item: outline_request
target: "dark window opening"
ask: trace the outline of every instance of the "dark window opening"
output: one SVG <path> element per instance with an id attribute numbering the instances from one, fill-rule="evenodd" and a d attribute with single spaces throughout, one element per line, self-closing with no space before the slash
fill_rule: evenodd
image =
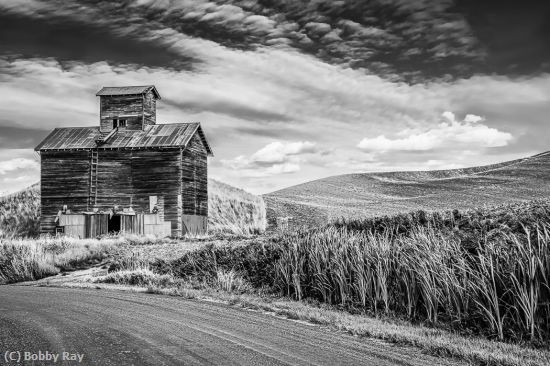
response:
<path id="1" fill-rule="evenodd" d="M 108 232 L 110 233 L 117 234 L 120 232 L 121 228 L 121 216 L 119 215 L 115 215 L 111 217 L 108 222 Z"/>
<path id="2" fill-rule="evenodd" d="M 127 123 L 126 119 L 113 119 L 113 129 L 120 127 L 126 127 Z"/>

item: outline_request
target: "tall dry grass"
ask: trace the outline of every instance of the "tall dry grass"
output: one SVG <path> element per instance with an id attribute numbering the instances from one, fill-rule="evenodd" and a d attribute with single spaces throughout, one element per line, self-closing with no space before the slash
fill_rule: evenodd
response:
<path id="1" fill-rule="evenodd" d="M 54 275 L 60 272 L 86 267 L 92 264 L 98 263 L 112 255 L 113 251 L 123 246 L 152 244 L 165 242 L 165 238 L 158 238 L 150 236 L 121 236 L 119 237 L 106 237 L 102 239 L 78 239 L 62 237 L 44 237 L 37 239 L 0 239 L 0 284 L 12 283 L 24 281 L 35 280 Z M 137 261 L 131 258 L 126 262 L 136 266 Z"/>
<path id="2" fill-rule="evenodd" d="M 299 300 L 313 299 L 347 309 L 376 315 L 402 318 L 412 321 L 442 326 L 470 334 L 476 333 L 502 340 L 509 339 L 532 342 L 538 344 L 548 342 L 550 335 L 550 202 L 538 202 L 467 212 L 451 212 L 448 221 L 445 214 L 414 213 L 396 217 L 392 226 L 391 218 L 382 219 L 383 224 L 340 223 L 316 229 L 281 232 L 269 242 L 234 247 L 226 246 L 208 246 L 186 254 L 175 260 L 156 264 L 154 270 L 160 273 L 170 273 L 179 278 L 196 278 L 209 281 L 220 281 L 220 273 L 236 273 L 257 289 L 270 289 Z"/>
<path id="3" fill-rule="evenodd" d="M 0 198 L 0 238 L 29 237 L 35 237 L 39 235 L 40 199 L 40 194 L 39 185 L 36 184 L 20 192 Z"/>
<path id="4" fill-rule="evenodd" d="M 255 234 L 259 234 L 264 232 L 267 224 L 265 203 L 261 197 L 253 195 L 245 191 L 223 183 L 213 180 L 209 180 L 209 233 L 228 233 L 244 235 Z"/>
<path id="5" fill-rule="evenodd" d="M 324 302 L 362 309 L 378 314 L 403 316 L 410 320 L 449 325 L 457 329 L 472 329 L 502 340 L 506 338 L 545 342 L 549 340 L 550 296 L 550 221 L 522 228 L 524 232 L 480 237 L 476 247 L 464 247 L 459 236 L 420 226 L 404 234 L 379 233 L 365 232 L 333 227 L 287 236 L 283 241 L 280 259 L 276 261 L 274 285 L 282 292 L 297 299 L 314 298 Z"/>

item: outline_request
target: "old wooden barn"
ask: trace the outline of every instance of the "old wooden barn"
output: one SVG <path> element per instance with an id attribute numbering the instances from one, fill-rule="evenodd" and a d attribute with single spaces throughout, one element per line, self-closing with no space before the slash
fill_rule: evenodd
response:
<path id="1" fill-rule="evenodd" d="M 150 86 L 104 87 L 96 95 L 100 97 L 99 126 L 90 127 L 56 128 L 34 149 L 41 155 L 41 214 L 40 225 L 42 233 L 59 234 L 82 237 L 93 237 L 111 232 L 181 236 L 187 233 L 204 233 L 207 229 L 208 204 L 207 187 L 207 156 L 213 155 L 200 123 L 156 124 L 156 103 L 161 97 L 154 86 Z"/>

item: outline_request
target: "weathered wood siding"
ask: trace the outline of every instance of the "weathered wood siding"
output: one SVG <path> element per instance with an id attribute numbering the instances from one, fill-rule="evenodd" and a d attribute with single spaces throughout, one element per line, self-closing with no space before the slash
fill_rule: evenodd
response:
<path id="1" fill-rule="evenodd" d="M 164 217 L 164 221 L 172 221 L 174 235 L 177 235 L 177 223 L 180 219 L 177 206 L 179 190 L 180 188 L 178 182 L 180 174 L 180 149 L 155 149 L 153 150 L 99 150 L 98 164 L 97 209 L 102 210 L 109 210 L 115 205 L 122 207 L 132 207 L 137 213 L 149 213 L 149 196 L 158 196 L 161 211 L 160 215 Z"/>
<path id="2" fill-rule="evenodd" d="M 131 208 L 137 213 L 150 213 L 149 196 L 157 196 L 159 207 L 159 216 L 171 224 L 172 235 L 180 236 L 190 224 L 182 221 L 184 217 L 191 218 L 193 228 L 206 227 L 205 223 L 208 213 L 207 174 L 207 151 L 198 134 L 195 134 L 186 149 L 174 148 L 134 150 L 118 150 L 98 149 L 96 198 L 95 204 L 88 206 L 89 185 L 91 161 L 91 151 L 42 152 L 42 206 L 41 227 L 43 232 L 53 233 L 55 227 L 54 218 L 65 204 L 74 214 L 94 210 L 107 212 L 116 205 L 122 208 Z M 196 222 L 202 220 L 200 226 Z"/>
<path id="3" fill-rule="evenodd" d="M 156 100 L 152 91 L 147 92 L 143 97 L 143 99 L 144 125 L 151 125 L 156 124 Z"/>
<path id="4" fill-rule="evenodd" d="M 56 225 L 54 221 L 57 214 L 66 204 L 72 212 L 81 212 L 87 210 L 87 201 L 89 186 L 89 172 L 90 164 L 89 151 L 53 151 L 41 153 L 41 215 L 40 222 L 41 232 L 46 233 L 53 233 Z"/>
<path id="5" fill-rule="evenodd" d="M 189 143 L 187 147 L 182 153 L 182 184 L 181 188 L 182 194 L 182 215 L 191 215 L 208 216 L 207 167 L 207 151 L 198 134 L 195 134 Z"/>
<path id="6" fill-rule="evenodd" d="M 195 215 L 182 215 L 182 227 L 183 225 L 182 234 L 184 235 L 186 234 L 197 235 L 207 234 L 208 224 L 208 220 L 207 216 Z"/>
<path id="7" fill-rule="evenodd" d="M 177 206 L 179 190 L 180 190 L 178 179 L 180 175 L 180 165 L 179 163 L 180 149 L 151 149 L 153 150 L 134 151 L 131 157 L 133 190 L 135 195 L 134 201 L 137 206 L 145 210 L 149 211 L 149 196 L 154 196 L 163 197 L 164 217 L 164 221 L 170 221 L 172 225 L 173 236 L 181 235 L 177 231 L 177 223 L 179 219 Z M 162 203 L 162 199 L 159 199 L 159 203 Z"/>
<path id="8" fill-rule="evenodd" d="M 141 130 L 143 125 L 144 105 L 144 97 L 141 95 L 123 95 L 119 96 L 100 96 L 100 130 L 103 132 L 107 132 L 113 130 L 113 118 L 121 118 L 126 119 L 127 123 L 126 130 Z M 124 115 L 136 115 L 133 117 L 128 117 Z"/>

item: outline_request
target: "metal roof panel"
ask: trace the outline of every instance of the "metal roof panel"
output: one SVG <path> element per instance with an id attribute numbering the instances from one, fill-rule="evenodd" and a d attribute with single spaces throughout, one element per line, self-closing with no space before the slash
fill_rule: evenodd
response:
<path id="1" fill-rule="evenodd" d="M 124 130 L 119 131 L 105 143 L 98 146 L 96 141 L 101 135 L 99 127 L 57 128 L 52 131 L 35 149 L 37 151 L 60 150 L 89 149 L 97 148 L 100 149 L 121 148 L 174 147 L 185 147 L 188 143 L 194 134 L 198 131 L 202 140 L 206 147 L 209 155 L 213 154 L 200 127 L 200 123 L 181 123 L 179 124 L 160 124 L 152 126 L 148 126 L 145 130 L 132 131 Z"/>

